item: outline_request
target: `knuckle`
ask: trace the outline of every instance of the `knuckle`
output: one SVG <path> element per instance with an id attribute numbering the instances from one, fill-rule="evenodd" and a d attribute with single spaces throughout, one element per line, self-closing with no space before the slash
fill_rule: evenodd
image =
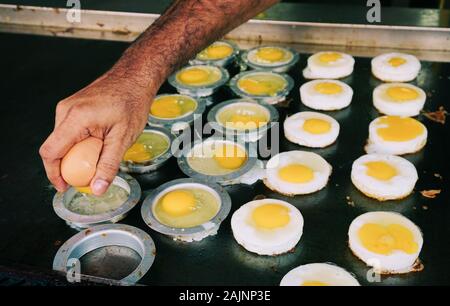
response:
<path id="1" fill-rule="evenodd" d="M 104 158 L 99 162 L 98 167 L 99 171 L 101 171 L 101 174 L 105 175 L 104 179 L 111 180 L 114 178 L 119 167 L 119 163 L 120 162 L 115 159 L 111 158 Z"/>
<path id="2" fill-rule="evenodd" d="M 56 106 L 56 112 L 57 114 L 61 114 L 65 113 L 68 109 L 68 105 L 67 100 L 63 100 L 59 102 Z"/>
<path id="3" fill-rule="evenodd" d="M 40 155 L 42 159 L 47 159 L 51 158 L 52 154 L 52 151 L 50 147 L 47 143 L 44 143 L 39 149 L 39 155 Z"/>

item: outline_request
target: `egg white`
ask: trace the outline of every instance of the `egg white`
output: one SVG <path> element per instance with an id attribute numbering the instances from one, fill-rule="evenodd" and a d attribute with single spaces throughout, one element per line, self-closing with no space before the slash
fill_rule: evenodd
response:
<path id="1" fill-rule="evenodd" d="M 330 116 L 315 112 L 299 112 L 289 117 L 288 116 L 284 123 L 284 133 L 286 138 L 290 141 L 294 143 L 308 147 L 312 147 L 316 148 L 321 147 L 325 147 L 335 142 L 339 134 L 340 127 L 338 122 Z M 321 134 L 316 134 L 310 133 L 303 129 L 303 125 L 307 119 L 319 119 L 327 121 L 331 124 L 331 128 L 328 132 Z"/>
<path id="2" fill-rule="evenodd" d="M 353 91 L 351 87 L 345 83 L 337 80 L 325 79 L 321 80 L 315 80 L 304 83 L 300 88 L 300 97 L 301 101 L 304 105 L 316 110 L 322 110 L 326 111 L 337 110 L 342 109 L 350 105 L 353 95 Z M 315 86 L 320 83 L 324 83 L 325 82 L 334 83 L 338 85 L 343 89 L 342 92 L 335 94 L 324 94 L 320 93 L 315 90 Z"/>
<path id="3" fill-rule="evenodd" d="M 307 67 L 303 70 L 303 74 L 304 78 L 309 79 L 336 79 L 345 77 L 352 74 L 355 61 L 353 57 L 347 54 L 339 52 L 329 51 L 325 51 L 316 53 L 309 57 L 307 61 Z M 342 57 L 334 62 L 326 63 L 321 62 L 319 58 L 322 54 L 328 52 L 338 53 L 342 55 Z"/>
<path id="4" fill-rule="evenodd" d="M 404 83 L 385 83 L 387 84 L 382 84 L 376 87 L 373 92 L 373 103 L 375 108 L 381 113 L 388 115 L 402 116 L 406 116 L 410 117 L 419 115 L 420 112 L 423 108 L 426 99 L 426 95 L 424 91 L 418 87 L 410 84 Z M 392 87 L 396 87 L 398 86 L 406 87 L 414 90 L 418 93 L 418 97 L 414 99 L 399 102 L 395 101 L 387 95 L 387 90 Z"/>
<path id="5" fill-rule="evenodd" d="M 272 157 L 266 164 L 266 175 L 263 181 L 268 188 L 282 194 L 291 196 L 301 194 L 307 194 L 315 192 L 325 187 L 331 174 L 332 168 L 330 164 L 318 154 L 304 151 L 289 151 L 280 153 Z M 278 174 L 279 169 L 290 164 L 301 164 L 310 167 L 313 171 L 314 177 L 311 181 L 304 183 L 293 183 L 287 182 L 281 179 Z"/>
<path id="6" fill-rule="evenodd" d="M 377 128 L 385 127 L 380 122 L 380 118 L 384 117 L 378 117 L 372 121 L 369 125 L 369 137 L 368 142 L 365 148 L 366 153 L 375 153 L 397 155 L 401 155 L 410 153 L 414 153 L 420 150 L 425 146 L 427 139 L 427 130 L 425 126 L 421 123 L 423 127 L 423 133 L 413 139 L 406 141 L 387 141 L 380 137 L 377 132 Z"/>
<path id="7" fill-rule="evenodd" d="M 393 155 L 373 154 L 368 154 L 360 157 L 353 162 L 351 174 L 352 183 L 363 193 L 368 196 L 382 201 L 387 200 L 400 199 L 409 195 L 413 190 L 418 178 L 417 170 L 413 164 L 407 160 L 401 157 Z M 366 174 L 368 166 L 364 165 L 368 162 L 376 162 L 378 161 L 385 162 L 395 168 L 397 172 L 395 176 L 388 180 L 379 180 Z"/>
<path id="8" fill-rule="evenodd" d="M 373 58 L 371 62 L 372 74 L 377 78 L 383 81 L 392 82 L 408 82 L 414 80 L 417 76 L 421 68 L 420 61 L 414 56 L 409 54 L 392 52 L 394 53 L 388 53 L 382 54 Z M 394 67 L 389 64 L 389 60 L 394 57 L 398 57 L 407 61 L 400 66 Z"/>
<path id="9" fill-rule="evenodd" d="M 360 286 L 359 282 L 358 282 L 354 276 L 344 269 L 340 267 L 333 264 L 325 263 L 313 263 L 299 266 L 293 269 L 286 274 L 281 281 L 280 286 L 299 286 L 305 282 L 310 281 L 319 281 L 324 283 L 330 286 Z"/>
<path id="10" fill-rule="evenodd" d="M 415 270 L 415 265 L 418 261 L 418 257 L 420 253 L 423 243 L 423 238 L 420 230 L 412 221 L 398 213 L 390 212 L 380 212 L 369 212 L 361 215 L 354 219 L 350 225 L 348 233 L 349 239 L 349 247 L 355 255 L 369 266 L 373 267 L 376 272 L 384 274 L 389 274 L 406 273 Z M 397 224 L 402 225 L 412 232 L 414 239 L 418 246 L 417 252 L 410 254 L 400 251 L 395 251 L 388 255 L 378 254 L 370 251 L 364 247 L 359 237 L 358 233 L 361 227 L 367 223 L 373 223 L 382 225 Z"/>
<path id="11" fill-rule="evenodd" d="M 248 251 L 262 255 L 267 255 L 271 256 L 286 253 L 295 247 L 302 236 L 304 220 L 302 215 L 298 209 L 292 205 L 284 201 L 273 199 L 265 199 L 248 202 L 235 211 L 231 219 L 231 227 L 235 240 Z M 278 204 L 287 207 L 289 210 L 290 221 L 286 226 L 269 230 L 255 227 L 252 223 L 252 214 L 254 209 L 265 204 Z"/>

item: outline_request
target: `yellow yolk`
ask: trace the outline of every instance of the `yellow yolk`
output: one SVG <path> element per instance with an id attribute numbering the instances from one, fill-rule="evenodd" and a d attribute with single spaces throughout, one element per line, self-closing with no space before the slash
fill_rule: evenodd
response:
<path id="1" fill-rule="evenodd" d="M 301 286 L 327 286 L 329 285 L 325 283 L 320 281 L 306 281 L 302 283 Z"/>
<path id="2" fill-rule="evenodd" d="M 178 117 L 182 115 L 182 110 L 176 98 L 174 97 L 166 96 L 168 97 L 164 97 L 154 100 L 152 104 L 151 103 L 150 113 L 155 116 L 157 117 L 164 118 L 174 118 Z"/>
<path id="3" fill-rule="evenodd" d="M 406 87 L 402 86 L 392 86 L 394 87 L 389 87 L 386 92 L 387 95 L 393 100 L 399 102 L 411 100 L 416 99 L 419 95 L 417 91 L 411 88 Z"/>
<path id="4" fill-rule="evenodd" d="M 253 95 L 270 95 L 270 96 L 274 95 L 282 89 L 278 84 L 275 84 L 269 81 L 265 81 L 250 79 L 242 79 L 238 81 L 238 83 L 239 87 L 246 92 Z"/>
<path id="5" fill-rule="evenodd" d="M 127 161 L 138 162 L 144 162 L 150 160 L 152 156 L 151 156 L 150 152 L 148 152 L 143 144 L 139 143 L 134 143 L 126 152 L 123 158 L 123 160 Z"/>
<path id="6" fill-rule="evenodd" d="M 245 91 L 251 94 L 260 95 L 269 94 L 271 91 L 271 87 L 269 83 L 267 82 L 262 82 L 254 80 L 249 79 L 239 80 L 239 86 Z"/>
<path id="7" fill-rule="evenodd" d="M 321 94 L 328 94 L 326 95 L 338 94 L 342 92 L 343 91 L 342 86 L 332 82 L 322 82 L 315 85 L 314 88 L 315 91 Z"/>
<path id="8" fill-rule="evenodd" d="M 233 51 L 232 47 L 225 45 L 219 44 L 221 45 L 212 45 L 205 49 L 204 52 L 207 58 L 210 59 L 216 60 L 225 58 L 231 55 Z"/>
<path id="9" fill-rule="evenodd" d="M 312 134 L 323 134 L 329 132 L 331 128 L 331 123 L 325 120 L 319 119 L 307 119 L 306 121 L 305 119 L 303 126 L 302 125 L 303 130 L 304 130 Z"/>
<path id="10" fill-rule="evenodd" d="M 291 183 L 306 183 L 311 181 L 314 177 L 314 173 L 312 169 L 306 166 L 299 164 L 292 164 L 281 168 L 278 173 L 279 177 L 284 181 Z"/>
<path id="11" fill-rule="evenodd" d="M 401 251 L 410 254 L 417 252 L 418 246 L 414 239 L 412 232 L 407 228 L 398 224 L 392 224 L 385 226 L 372 223 L 366 223 L 359 230 L 358 235 L 363 246 L 370 251 L 378 254 L 387 255 L 391 254 L 394 251 Z"/>
<path id="12" fill-rule="evenodd" d="M 391 66 L 396 67 L 397 67 L 404 64 L 405 62 L 406 64 L 406 60 L 400 57 L 393 57 L 388 60 L 390 61 L 388 61 Z"/>
<path id="13" fill-rule="evenodd" d="M 328 52 L 321 54 L 319 57 L 319 61 L 323 63 L 327 63 L 334 62 L 342 58 L 342 55 L 338 53 L 334 52 Z"/>
<path id="14" fill-rule="evenodd" d="M 261 59 L 270 62 L 276 62 L 282 60 L 285 54 L 285 53 L 282 49 L 276 48 L 262 48 L 257 51 L 256 56 Z"/>
<path id="15" fill-rule="evenodd" d="M 287 225 L 290 221 L 289 210 L 288 208 L 282 205 L 276 204 L 264 204 L 254 209 L 252 213 L 252 218 L 257 227 L 265 229 L 273 229 L 283 227 Z"/>
<path id="16" fill-rule="evenodd" d="M 75 188 L 78 192 L 88 194 L 92 194 L 92 190 L 91 190 L 90 186 L 85 186 L 87 187 L 75 187 Z"/>
<path id="17" fill-rule="evenodd" d="M 397 170 L 393 167 L 387 163 L 382 161 L 375 161 L 371 162 L 364 163 L 367 168 L 366 173 L 367 175 L 377 179 L 380 180 L 386 181 L 397 175 Z"/>
<path id="18" fill-rule="evenodd" d="M 247 158 L 245 151 L 235 145 L 226 144 L 224 145 L 220 145 L 215 148 L 214 153 L 214 159 L 222 168 L 234 170 L 239 168 L 243 165 Z"/>
<path id="19" fill-rule="evenodd" d="M 196 68 L 190 68 L 192 69 L 187 69 L 180 72 L 178 76 L 181 81 L 186 84 L 191 85 L 195 85 L 197 84 L 206 82 L 208 80 L 209 74 L 207 70 Z"/>
<path id="20" fill-rule="evenodd" d="M 423 133 L 423 127 L 420 122 L 412 118 L 406 117 L 390 116 L 386 116 L 379 119 L 379 125 L 385 125 L 385 127 L 381 127 L 377 129 L 377 133 L 383 140 L 388 141 L 398 141 L 396 142 L 412 140 L 417 137 Z"/>
<path id="21" fill-rule="evenodd" d="M 175 217 L 184 216 L 192 212 L 196 209 L 196 204 L 195 206 L 196 201 L 194 196 L 191 192 L 183 190 L 176 190 L 169 192 L 165 195 L 162 200 L 162 209 L 168 214 Z"/>
<path id="22" fill-rule="evenodd" d="M 241 129 L 248 129 L 257 128 L 266 124 L 267 124 L 267 120 L 264 116 L 251 114 L 250 115 L 242 114 L 233 114 L 227 123 L 231 123 L 231 124 L 234 128 Z"/>

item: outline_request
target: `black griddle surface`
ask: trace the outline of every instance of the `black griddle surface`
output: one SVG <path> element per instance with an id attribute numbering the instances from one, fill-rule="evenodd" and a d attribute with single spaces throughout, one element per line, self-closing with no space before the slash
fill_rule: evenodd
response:
<path id="1" fill-rule="evenodd" d="M 416 165 L 420 177 L 414 194 L 403 200 L 382 203 L 363 197 L 350 182 L 351 162 L 364 153 L 363 149 L 368 133 L 368 123 L 379 115 L 372 105 L 371 92 L 379 82 L 370 75 L 370 58 L 357 58 L 354 74 L 345 80 L 355 90 L 351 106 L 341 111 L 328 113 L 340 122 L 341 130 L 337 143 L 325 149 L 310 150 L 291 143 L 281 137 L 281 151 L 302 149 L 319 153 L 333 165 L 333 173 L 327 188 L 312 195 L 289 198 L 270 191 L 260 182 L 252 186 L 238 185 L 226 188 L 232 198 L 233 203 L 230 215 L 223 223 L 217 235 L 196 243 L 179 243 L 149 229 L 141 219 L 139 204 L 123 222 L 141 228 L 150 234 L 155 242 L 157 250 L 156 260 L 150 270 L 139 283 L 165 285 L 278 285 L 284 274 L 298 265 L 316 262 L 333 262 L 354 273 L 362 285 L 370 285 L 366 279 L 367 267 L 353 256 L 347 245 L 347 232 L 350 222 L 358 215 L 368 211 L 383 210 L 400 212 L 417 224 L 424 232 L 424 244 L 420 257 L 426 268 L 421 272 L 398 276 L 383 276 L 380 285 L 450 285 L 450 213 L 448 196 L 449 160 L 449 124 L 443 125 L 418 117 L 429 128 L 428 144 L 421 152 L 406 157 Z M 60 100 L 86 85 L 113 64 L 127 46 L 125 43 L 9 34 L 0 34 L 1 47 L 0 118 L 1 137 L 0 168 L 0 264 L 27 266 L 51 270 L 54 256 L 62 243 L 77 233 L 55 215 L 51 203 L 55 191 L 50 187 L 38 154 L 38 148 L 52 130 L 55 104 Z M 294 252 L 275 257 L 256 256 L 241 248 L 233 239 L 230 226 L 231 215 L 241 205 L 261 194 L 290 202 L 300 209 L 305 219 L 304 233 Z M 435 110 L 442 105 L 450 110 L 450 64 L 424 62 L 421 72 L 415 83 L 428 93 L 426 109 Z M 146 195 L 153 188 L 167 181 L 184 176 L 173 159 L 156 173 L 138 177 Z M 280 122 L 289 114 L 308 109 L 299 102 L 298 86 L 305 81 L 299 77 L 308 55 L 302 54 L 300 64 L 289 73 L 297 80 L 289 108 L 280 108 Z M 436 199 L 426 199 L 418 192 L 425 189 L 444 189 Z M 231 97 L 230 91 L 223 89 L 215 98 L 220 101 Z M 159 92 L 175 92 L 167 84 Z M 347 196 L 355 204 L 350 206 Z M 442 175 L 443 179 L 436 177 L 435 173 Z"/>

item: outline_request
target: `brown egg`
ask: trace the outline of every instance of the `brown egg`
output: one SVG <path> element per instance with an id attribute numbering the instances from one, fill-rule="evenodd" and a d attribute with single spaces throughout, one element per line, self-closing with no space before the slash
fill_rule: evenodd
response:
<path id="1" fill-rule="evenodd" d="M 94 137 L 89 137 L 76 144 L 70 149 L 62 160 L 61 165 L 61 174 L 64 180 L 70 185 L 76 187 L 82 187 L 89 186 L 92 179 L 95 174 L 97 164 L 103 145 L 103 141 Z"/>

